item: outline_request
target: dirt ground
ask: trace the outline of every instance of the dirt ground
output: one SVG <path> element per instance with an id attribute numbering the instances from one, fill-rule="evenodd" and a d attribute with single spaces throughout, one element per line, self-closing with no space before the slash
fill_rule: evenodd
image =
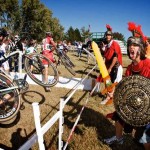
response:
<path id="1" fill-rule="evenodd" d="M 73 126 L 75 121 L 83 106 L 85 107 L 78 124 L 76 127 L 67 149 L 74 150 L 86 150 L 84 149 L 93 150 L 129 150 L 142 150 L 143 148 L 133 141 L 131 135 L 125 135 L 125 141 L 123 145 L 117 145 L 109 146 L 103 143 L 103 139 L 114 135 L 115 130 L 113 121 L 106 119 L 105 115 L 108 113 L 113 112 L 114 110 L 113 104 L 106 106 L 100 105 L 101 99 L 97 93 L 93 97 L 88 97 L 89 91 L 85 91 L 77 90 L 73 96 L 66 105 L 63 112 L 64 116 L 64 125 L 63 140 L 65 144 Z M 32 103 L 34 102 L 38 102 L 40 107 L 41 117 L 40 115 L 42 127 L 59 109 L 60 98 L 66 98 L 73 90 L 65 88 L 60 88 L 52 87 L 50 92 L 45 92 L 44 88 L 40 86 L 30 85 L 28 91 L 22 94 L 21 107 L 19 112 L 17 116 L 13 120 L 4 123 L 0 123 L 0 148 L 7 150 L 16 150 L 35 133 L 35 126 L 33 114 Z M 76 77 L 84 77 L 93 65 L 93 59 L 88 65 L 86 55 L 82 55 L 81 59 L 77 58 L 76 53 L 69 53 L 70 57 L 76 65 L 75 70 L 77 74 Z M 54 150 L 58 149 L 58 121 L 46 132 L 44 136 L 45 144 L 45 148 L 48 150 Z M 60 76 L 71 76 L 62 65 L 60 67 L 61 72 Z M 88 78 L 95 78 L 99 73 L 98 71 L 94 71 Z M 128 58 L 124 55 L 124 70 L 129 62 Z M 39 150 L 38 143 L 37 143 L 32 146 L 31 150 Z M 87 105 L 85 106 L 85 101 L 88 99 Z"/>

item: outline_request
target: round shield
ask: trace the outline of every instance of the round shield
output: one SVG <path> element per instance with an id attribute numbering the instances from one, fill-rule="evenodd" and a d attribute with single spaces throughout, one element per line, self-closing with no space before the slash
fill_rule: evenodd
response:
<path id="1" fill-rule="evenodd" d="M 116 87 L 114 94 L 114 106 L 116 110 L 116 111 L 121 118 L 123 120 L 127 123 L 133 126 L 137 126 L 138 127 L 148 125 L 146 124 L 150 123 L 150 79 L 146 78 L 142 76 L 137 75 L 133 75 L 133 76 L 126 77 L 121 81 L 120 81 Z"/>

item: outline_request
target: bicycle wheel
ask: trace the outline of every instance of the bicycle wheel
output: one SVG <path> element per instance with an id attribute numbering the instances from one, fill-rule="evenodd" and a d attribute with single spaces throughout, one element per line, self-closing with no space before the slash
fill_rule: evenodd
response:
<path id="1" fill-rule="evenodd" d="M 21 102 L 19 93 L 18 89 L 13 88 L 15 85 L 16 87 L 15 83 L 5 75 L 1 73 L 0 74 L 0 104 L 1 102 L 0 107 L 0 122 L 4 122 L 9 120 L 16 116 L 16 115 L 18 112 L 20 108 L 20 104 Z"/>
<path id="2" fill-rule="evenodd" d="M 57 84 L 58 80 L 58 72 L 56 68 L 53 63 L 49 61 L 50 60 L 41 54 L 31 54 L 29 55 L 25 55 L 25 69 L 27 73 L 32 80 L 39 85 L 43 86 L 44 87 L 51 87 Z"/>
<path id="3" fill-rule="evenodd" d="M 75 65 L 70 61 L 72 60 L 68 59 L 70 57 L 67 56 L 66 58 L 66 53 L 64 56 L 64 53 L 60 53 L 63 54 L 59 56 L 61 60 L 62 63 L 65 67 L 71 74 L 75 76 L 76 74 L 73 68 Z M 67 59 L 67 57 L 68 57 L 68 58 Z"/>
<path id="4" fill-rule="evenodd" d="M 68 56 L 67 56 L 65 52 L 63 52 L 64 57 L 68 60 L 69 64 L 73 66 L 71 67 L 75 67 L 75 66 Z"/>

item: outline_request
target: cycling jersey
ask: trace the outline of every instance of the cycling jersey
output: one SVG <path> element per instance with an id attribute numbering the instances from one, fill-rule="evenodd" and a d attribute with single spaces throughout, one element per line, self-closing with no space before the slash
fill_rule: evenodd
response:
<path id="1" fill-rule="evenodd" d="M 50 37 L 46 37 L 48 38 L 43 39 L 42 43 L 43 41 L 43 49 L 42 54 L 47 57 L 50 61 L 55 62 L 54 55 L 53 56 L 52 45 L 53 47 L 52 43 L 53 39 Z M 48 63 L 44 62 L 42 63 L 46 64 Z"/>
<path id="2" fill-rule="evenodd" d="M 26 54 L 30 54 L 36 52 L 35 47 L 33 46 L 29 47 L 26 49 Z"/>

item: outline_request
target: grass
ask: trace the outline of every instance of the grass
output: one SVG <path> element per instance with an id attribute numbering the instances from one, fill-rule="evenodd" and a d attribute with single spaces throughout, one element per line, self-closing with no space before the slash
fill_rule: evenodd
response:
<path id="1" fill-rule="evenodd" d="M 143 149 L 133 142 L 131 135 L 125 135 L 125 143 L 122 145 L 117 145 L 109 146 L 103 143 L 103 139 L 111 136 L 115 134 L 114 121 L 106 119 L 105 114 L 115 111 L 113 105 L 105 106 L 100 105 L 101 99 L 97 94 L 91 97 L 88 97 L 89 91 L 77 90 L 73 96 L 65 106 L 63 114 L 64 116 L 64 125 L 63 123 L 64 130 L 62 138 L 65 144 L 73 126 L 75 121 L 83 106 L 84 106 L 84 110 L 72 136 L 69 142 L 67 149 L 74 150 L 112 150 L 141 150 Z M 20 111 L 15 119 L 6 123 L 0 124 L 0 148 L 8 150 L 14 150 L 18 149 L 21 145 L 35 133 L 35 128 L 33 115 L 32 104 L 34 102 L 38 102 L 40 106 L 41 117 L 41 124 L 43 125 L 59 110 L 59 106 L 60 98 L 65 98 L 73 91 L 65 88 L 60 88 L 52 87 L 51 92 L 47 92 L 40 86 L 30 85 L 29 90 L 22 95 L 22 105 Z M 69 56 L 75 64 L 76 77 L 83 78 L 94 65 L 94 61 L 91 59 L 88 65 L 85 53 L 80 59 L 77 57 L 75 52 L 69 52 Z M 47 150 L 54 150 L 58 149 L 58 121 L 44 134 L 45 146 Z M 70 77 L 72 76 L 62 65 L 58 67 L 61 73 L 60 76 Z M 124 68 L 128 65 L 130 61 L 127 56 L 123 56 Z M 89 78 L 95 78 L 99 73 L 98 67 L 93 73 L 89 75 Z M 32 150 L 39 150 L 38 143 L 33 145 Z M 87 98 L 89 100 L 86 106 L 85 105 Z"/>

